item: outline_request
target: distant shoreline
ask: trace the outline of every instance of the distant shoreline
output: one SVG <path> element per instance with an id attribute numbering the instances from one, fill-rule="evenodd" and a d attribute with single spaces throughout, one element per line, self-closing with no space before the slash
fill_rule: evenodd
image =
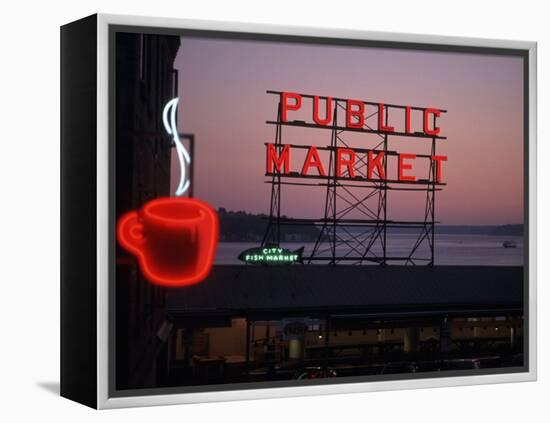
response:
<path id="1" fill-rule="evenodd" d="M 524 224 L 490 225 L 439 225 L 435 224 L 435 230 L 436 234 L 451 234 L 474 235 L 506 236 L 523 236 L 524 232 Z M 399 230 L 398 228 L 397 232 L 404 231 L 404 233 L 409 233 L 414 231 L 406 230 Z M 389 232 L 394 232 L 393 230 Z"/>
<path id="2" fill-rule="evenodd" d="M 220 223 L 220 242 L 236 242 L 261 241 L 264 237 L 268 225 L 269 217 L 264 214 L 253 214 L 242 211 L 229 211 L 221 207 L 218 211 Z M 487 235 L 494 236 L 523 236 L 524 230 L 524 224 L 486 225 L 435 225 L 435 234 Z M 308 224 L 306 225 L 282 225 L 280 233 L 281 239 L 287 242 L 315 242 L 321 233 L 322 225 Z M 386 229 L 388 234 L 407 234 L 418 233 L 419 229 L 399 228 L 394 227 Z M 347 227 L 346 232 L 355 233 L 359 232 L 356 227 Z"/>
<path id="3" fill-rule="evenodd" d="M 520 237 L 523 238 L 523 235 L 493 235 L 480 233 L 480 234 L 451 233 L 442 233 L 436 232 L 436 239 L 438 235 L 454 235 L 458 236 L 463 235 L 485 237 L 497 237 L 501 238 L 499 242 L 507 240 L 511 238 L 516 238 Z M 247 240 L 219 240 L 219 243 L 232 243 L 239 244 L 237 243 L 248 244 L 254 244 L 255 241 Z M 311 244 L 315 242 L 313 241 L 287 240 L 280 241 L 285 244 L 301 244 L 299 245 L 307 244 Z M 407 235 L 404 233 L 393 233 L 393 235 Z M 255 242 L 257 243 L 261 243 L 261 240 Z"/>

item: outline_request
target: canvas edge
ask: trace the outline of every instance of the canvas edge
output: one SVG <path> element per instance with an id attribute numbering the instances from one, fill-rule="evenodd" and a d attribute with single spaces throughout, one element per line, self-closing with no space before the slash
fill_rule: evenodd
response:
<path id="1" fill-rule="evenodd" d="M 411 389 L 533 381 L 537 379 L 537 314 L 536 287 L 537 261 L 536 238 L 537 152 L 536 132 L 537 128 L 536 66 L 537 42 L 399 33 L 260 24 L 122 15 L 98 14 L 97 88 L 97 300 L 97 407 L 101 409 L 144 406 L 274 398 Z M 372 382 L 226 391 L 215 391 L 204 393 L 165 394 L 109 398 L 108 301 L 108 143 L 108 41 L 109 25 L 179 28 L 333 38 L 359 39 L 462 46 L 519 49 L 529 51 L 529 252 L 529 371 L 520 373 Z"/>

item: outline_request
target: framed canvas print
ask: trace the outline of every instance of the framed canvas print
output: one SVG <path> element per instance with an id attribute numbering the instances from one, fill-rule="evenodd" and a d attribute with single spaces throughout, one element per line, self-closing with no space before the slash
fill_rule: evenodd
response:
<path id="1" fill-rule="evenodd" d="M 103 408 L 535 380 L 536 376 L 536 155 L 536 43 L 107 15 L 97 14 L 61 27 L 61 395 L 92 407 Z"/>

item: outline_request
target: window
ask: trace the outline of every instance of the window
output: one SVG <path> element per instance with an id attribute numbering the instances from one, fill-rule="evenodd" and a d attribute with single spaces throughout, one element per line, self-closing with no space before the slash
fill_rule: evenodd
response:
<path id="1" fill-rule="evenodd" d="M 143 83 L 145 80 L 145 70 L 146 56 L 145 58 L 146 50 L 146 35 L 144 34 L 140 34 L 139 40 L 140 44 L 139 49 L 140 47 L 139 60 L 139 64 L 140 78 Z"/>

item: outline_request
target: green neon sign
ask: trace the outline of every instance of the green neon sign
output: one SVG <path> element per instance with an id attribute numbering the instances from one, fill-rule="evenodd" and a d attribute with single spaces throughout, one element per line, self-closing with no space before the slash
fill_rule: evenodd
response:
<path id="1" fill-rule="evenodd" d="M 294 251 L 281 247 L 271 246 L 269 247 L 257 247 L 248 249 L 242 252 L 238 258 L 245 263 L 257 265 L 286 265 L 296 263 L 302 263 L 302 257 L 304 246 Z"/>

